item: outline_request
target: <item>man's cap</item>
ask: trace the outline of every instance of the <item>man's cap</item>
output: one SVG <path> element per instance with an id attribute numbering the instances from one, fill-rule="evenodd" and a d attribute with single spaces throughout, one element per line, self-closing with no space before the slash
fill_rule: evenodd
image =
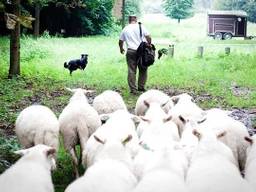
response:
<path id="1" fill-rule="evenodd" d="M 128 16 L 129 18 L 134 17 L 138 17 L 134 14 L 132 14 Z"/>

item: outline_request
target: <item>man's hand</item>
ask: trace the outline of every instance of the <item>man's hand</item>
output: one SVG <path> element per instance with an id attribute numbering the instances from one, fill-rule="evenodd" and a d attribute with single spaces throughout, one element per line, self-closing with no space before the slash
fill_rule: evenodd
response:
<path id="1" fill-rule="evenodd" d="M 125 50 L 122 48 L 120 48 L 120 53 L 123 54 L 125 53 Z"/>
<path id="2" fill-rule="evenodd" d="M 123 41 L 121 40 L 119 40 L 119 43 L 120 53 L 123 54 L 125 53 L 125 51 L 123 47 Z"/>

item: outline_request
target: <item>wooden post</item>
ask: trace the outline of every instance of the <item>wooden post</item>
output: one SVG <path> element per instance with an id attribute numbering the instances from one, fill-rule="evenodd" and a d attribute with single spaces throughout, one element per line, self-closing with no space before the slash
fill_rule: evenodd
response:
<path id="1" fill-rule="evenodd" d="M 198 57 L 200 58 L 204 57 L 203 56 L 204 47 L 203 46 L 199 46 L 198 49 Z"/>
<path id="2" fill-rule="evenodd" d="M 169 45 L 169 56 L 173 58 L 174 56 L 174 45 L 172 44 L 173 45 Z"/>
<path id="3" fill-rule="evenodd" d="M 226 55 L 230 55 L 230 47 L 226 47 L 225 49 L 225 53 Z"/>

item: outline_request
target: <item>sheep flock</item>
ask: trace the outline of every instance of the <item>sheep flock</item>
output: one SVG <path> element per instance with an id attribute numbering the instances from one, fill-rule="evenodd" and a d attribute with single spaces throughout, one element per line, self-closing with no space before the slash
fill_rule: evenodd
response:
<path id="1" fill-rule="evenodd" d="M 134 114 L 129 111 L 121 95 L 117 91 L 107 90 L 95 97 L 94 101 L 90 104 L 86 95 L 90 90 L 66 88 L 73 94 L 58 118 L 49 107 L 38 105 L 29 106 L 21 111 L 16 120 L 15 127 L 15 133 L 23 149 L 14 152 L 22 156 L 17 162 L 0 175 L 0 192 L 54 192 L 54 186 L 52 180 L 52 170 L 56 169 L 57 153 L 59 149 L 59 142 L 61 138 L 66 152 L 70 154 L 73 168 L 73 174 L 76 179 L 66 187 L 65 192 L 256 192 L 256 137 L 249 134 L 245 125 L 229 116 L 229 112 L 219 108 L 205 110 L 199 107 L 193 100 L 192 96 L 186 93 L 170 96 L 159 90 L 153 89 L 147 91 L 138 96 Z M 84 167 L 85 171 L 81 176 L 77 168 L 81 163 Z"/>

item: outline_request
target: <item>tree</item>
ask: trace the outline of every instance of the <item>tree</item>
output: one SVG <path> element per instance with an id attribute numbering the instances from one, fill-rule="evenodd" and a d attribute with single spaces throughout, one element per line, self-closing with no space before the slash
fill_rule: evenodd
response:
<path id="1" fill-rule="evenodd" d="M 73 9 L 78 7 L 81 8 L 85 8 L 85 5 L 83 1 L 81 0 L 70 0 L 72 1 L 64 0 L 60 1 L 52 0 L 33 0 L 32 3 L 32 4 L 34 8 L 35 15 L 34 30 L 34 36 L 37 37 L 39 36 L 40 30 L 40 13 L 43 7 L 45 7 L 49 5 L 49 3 L 53 2 L 57 6 L 61 6 L 65 7 L 66 10 L 70 11 L 70 9 Z"/>
<path id="2" fill-rule="evenodd" d="M 39 36 L 40 28 L 40 12 L 42 8 L 43 7 L 49 5 L 47 4 L 53 0 L 34 0 L 33 3 L 35 11 L 35 16 L 34 14 L 35 19 L 34 26 L 34 36 L 37 37 Z"/>
<path id="3" fill-rule="evenodd" d="M 141 14 L 141 2 L 137 0 L 126 0 L 125 3 L 125 16 L 126 18 L 130 15 L 136 14 L 134 15 L 140 16 Z"/>
<path id="4" fill-rule="evenodd" d="M 133 15 L 140 16 L 141 14 L 141 2 L 137 0 L 122 0 L 122 28 L 126 27 L 124 26 L 126 25 L 124 24 L 128 22 L 128 19 L 127 19 L 129 15 Z"/>
<path id="5" fill-rule="evenodd" d="M 126 27 L 125 26 L 125 0 L 122 0 L 122 28 Z"/>
<path id="6" fill-rule="evenodd" d="M 250 0 L 250 2 L 249 0 L 243 8 L 247 13 L 248 15 L 248 20 L 252 22 L 256 23 L 256 1 L 254 0 Z"/>
<path id="7" fill-rule="evenodd" d="M 21 8 L 20 0 L 14 0 L 12 1 L 7 1 L 8 5 L 11 7 L 12 13 L 7 13 L 5 10 L 5 2 L 3 1 L 0 2 L 0 11 L 5 13 L 6 20 L 6 24 L 7 28 L 11 30 L 10 39 L 10 64 L 8 78 L 12 78 L 15 76 L 20 75 L 20 24 L 21 24 L 26 27 L 31 28 L 33 28 L 31 24 L 33 20 L 33 18 L 29 16 L 22 16 L 21 11 L 20 6 Z"/>
<path id="8" fill-rule="evenodd" d="M 16 76 L 20 75 L 20 25 L 22 25 L 27 28 L 31 28 L 32 30 L 32 21 L 35 19 L 30 16 L 25 16 L 21 14 L 21 0 L 4 1 L 2 0 L 0 2 L 0 12 L 4 12 L 5 13 L 6 21 L 6 27 L 11 30 L 10 39 L 10 64 L 8 78 L 12 78 Z M 79 4 L 80 0 L 72 0 L 67 3 L 67 5 L 77 6 Z M 8 4 L 8 7 L 11 7 L 12 13 L 7 13 L 6 8 L 6 4 Z M 34 3 L 32 2 L 34 1 L 30 0 L 30 3 Z"/>
<path id="9" fill-rule="evenodd" d="M 214 8 L 216 9 L 225 10 L 241 10 L 244 5 L 246 4 L 247 0 L 215 0 L 214 4 Z"/>
<path id="10" fill-rule="evenodd" d="M 192 0 L 164 0 L 163 6 L 164 8 L 165 13 L 167 16 L 178 20 L 178 23 L 180 23 L 180 20 L 183 19 L 193 16 L 194 12 L 193 11 L 193 7 L 194 1 Z"/>
<path id="11" fill-rule="evenodd" d="M 9 71 L 8 78 L 12 78 L 14 76 L 20 75 L 20 23 L 18 22 L 16 22 L 15 28 L 11 31 L 10 42 L 10 66 Z M 18 17 L 20 17 L 20 0 L 14 0 L 13 3 L 13 14 Z"/>
<path id="12" fill-rule="evenodd" d="M 112 17 L 113 0 L 83 0 L 87 3 L 85 7 L 68 7 L 64 5 L 58 1 L 58 3 L 51 3 L 46 7 L 43 8 L 41 12 L 41 30 L 48 30 L 50 35 L 61 33 L 61 31 L 65 31 L 65 36 L 72 36 L 91 35 L 102 34 L 107 35 L 113 33 L 113 15 Z"/>
<path id="13" fill-rule="evenodd" d="M 252 22 L 256 22 L 256 1 L 254 0 L 215 0 L 214 7 L 215 9 L 226 10 L 242 10 L 246 12 L 247 12 L 248 16 L 248 20 Z"/>

